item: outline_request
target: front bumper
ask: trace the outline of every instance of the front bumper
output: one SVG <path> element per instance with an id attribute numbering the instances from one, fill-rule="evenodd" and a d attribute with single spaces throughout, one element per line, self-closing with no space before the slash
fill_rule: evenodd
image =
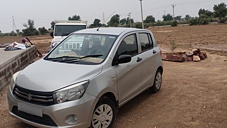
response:
<path id="1" fill-rule="evenodd" d="M 46 106 L 31 104 L 31 103 L 19 100 L 13 95 L 11 89 L 9 89 L 8 94 L 9 113 L 14 117 L 21 120 L 22 121 L 31 125 L 39 127 L 58 127 L 71 128 L 69 127 L 85 128 L 90 126 L 91 118 L 92 113 L 95 106 L 95 97 L 86 93 L 84 95 L 81 99 L 73 101 L 57 104 Z M 37 114 L 35 113 L 41 113 L 41 115 Z M 22 108 L 25 107 L 27 108 Z M 41 112 L 36 112 L 39 111 Z"/>

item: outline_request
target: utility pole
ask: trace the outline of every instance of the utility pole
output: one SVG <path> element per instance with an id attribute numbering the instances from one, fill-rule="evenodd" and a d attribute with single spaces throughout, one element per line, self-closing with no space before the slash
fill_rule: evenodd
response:
<path id="1" fill-rule="evenodd" d="M 141 15 L 142 25 L 142 29 L 144 29 L 143 14 L 142 1 L 143 0 L 140 0 L 141 11 Z"/>
<path id="2" fill-rule="evenodd" d="M 174 4 L 171 5 L 173 9 L 173 21 L 175 21 L 174 8 L 176 5 Z"/>
<path id="3" fill-rule="evenodd" d="M 129 12 L 128 16 L 130 27 L 131 28 L 132 27 L 131 22 L 131 12 Z"/>
<path id="4" fill-rule="evenodd" d="M 12 30 L 13 32 L 17 30 L 16 26 L 13 15 L 12 18 L 12 23 L 13 21 Z"/>
<path id="5" fill-rule="evenodd" d="M 121 26 L 120 19 L 120 14 L 119 17 L 119 28 Z"/>
<path id="6" fill-rule="evenodd" d="M 103 13 L 103 24 L 102 27 L 105 23 L 105 19 L 104 12 Z"/>

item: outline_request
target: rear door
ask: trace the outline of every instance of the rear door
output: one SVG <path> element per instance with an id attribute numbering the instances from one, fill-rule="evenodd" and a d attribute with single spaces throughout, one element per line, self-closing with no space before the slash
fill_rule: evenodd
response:
<path id="1" fill-rule="evenodd" d="M 138 36 L 140 44 L 141 51 L 140 55 L 141 55 L 143 59 L 142 64 L 142 79 L 141 81 L 144 88 L 148 87 L 149 86 L 153 83 L 154 78 L 157 68 L 157 59 L 161 58 L 160 57 L 159 50 L 154 44 L 154 42 L 152 36 L 149 32 L 141 32 L 137 34 L 139 35 Z"/>
<path id="2" fill-rule="evenodd" d="M 115 66 L 116 76 L 117 74 L 118 89 L 119 101 L 120 105 L 123 104 L 129 100 L 135 95 L 139 92 L 141 84 L 142 74 L 142 65 L 140 65 L 141 61 L 140 56 L 138 53 L 138 46 L 137 37 L 136 33 L 132 33 L 127 35 L 123 38 L 115 56 L 119 56 L 125 54 L 131 55 L 132 57 L 132 58 L 131 62 L 123 64 L 118 64 L 120 65 Z"/>

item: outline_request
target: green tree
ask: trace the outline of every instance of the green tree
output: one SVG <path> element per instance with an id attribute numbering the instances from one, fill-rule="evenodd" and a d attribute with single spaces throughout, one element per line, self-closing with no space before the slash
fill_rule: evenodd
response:
<path id="1" fill-rule="evenodd" d="M 224 23 L 226 21 L 225 16 L 227 15 L 227 11 L 226 4 L 224 3 L 222 3 L 218 5 L 214 5 L 213 9 L 214 11 L 214 16 L 218 18 L 220 23 Z"/>
<path id="2" fill-rule="evenodd" d="M 9 32 L 9 36 L 18 36 L 16 35 L 18 34 L 13 31 L 12 30 L 10 34 Z"/>
<path id="3" fill-rule="evenodd" d="M 128 23 L 127 24 L 127 19 L 125 18 L 123 19 L 121 19 L 120 22 L 121 25 L 127 25 Z"/>
<path id="4" fill-rule="evenodd" d="M 29 19 L 27 25 L 26 22 L 23 26 L 27 28 L 22 30 L 22 35 L 25 36 L 30 36 L 39 35 L 39 33 L 34 26 L 34 21 Z"/>
<path id="5" fill-rule="evenodd" d="M 163 15 L 162 19 L 163 17 L 163 21 L 172 21 L 173 19 L 173 17 L 169 14 L 165 15 Z"/>
<path id="6" fill-rule="evenodd" d="M 38 28 L 40 34 L 43 35 L 47 34 L 48 32 L 48 30 L 44 27 L 40 28 Z"/>
<path id="7" fill-rule="evenodd" d="M 191 18 L 189 22 L 191 26 L 192 25 L 205 25 L 209 23 L 209 21 L 207 17 L 208 16 L 202 15 L 199 17 Z"/>
<path id="8" fill-rule="evenodd" d="M 174 27 L 178 25 L 178 23 L 175 19 L 171 24 L 172 27 Z"/>
<path id="9" fill-rule="evenodd" d="M 4 36 L 4 35 L 0 29 L 0 37 Z"/>
<path id="10" fill-rule="evenodd" d="M 173 19 L 178 20 L 182 20 L 182 17 L 181 19 L 182 16 L 177 16 Z"/>
<path id="11" fill-rule="evenodd" d="M 184 19 L 188 21 L 189 20 L 192 18 L 189 14 L 187 14 Z"/>
<path id="12" fill-rule="evenodd" d="M 142 28 L 142 23 L 140 22 L 136 22 L 135 24 L 135 28 Z"/>
<path id="13" fill-rule="evenodd" d="M 158 20 L 155 24 L 155 26 L 163 26 L 164 25 L 162 21 Z"/>
<path id="14" fill-rule="evenodd" d="M 154 23 L 155 22 L 155 18 L 151 15 L 147 16 L 144 22 L 145 23 Z"/>
<path id="15" fill-rule="evenodd" d="M 120 17 L 121 16 L 117 14 L 113 16 L 112 16 L 110 20 L 107 24 L 109 25 L 107 26 L 115 27 L 119 26 Z"/>
<path id="16" fill-rule="evenodd" d="M 208 17 L 212 17 L 213 16 L 213 12 L 209 11 L 210 10 L 200 9 L 198 13 L 200 15 L 198 16 L 203 15 L 204 15 Z"/>
<path id="17" fill-rule="evenodd" d="M 94 23 L 90 25 L 91 28 L 96 27 L 101 27 L 102 25 L 100 22 L 102 21 L 100 19 L 96 19 L 92 22 Z"/>
<path id="18" fill-rule="evenodd" d="M 68 20 L 79 20 L 80 22 L 81 19 L 79 15 L 75 15 L 71 17 L 68 17 Z"/>
<path id="19" fill-rule="evenodd" d="M 134 23 L 134 20 L 131 18 L 127 18 L 127 24 L 130 24 L 130 21 L 132 25 Z"/>
<path id="20" fill-rule="evenodd" d="M 20 30 L 18 29 L 16 29 L 16 33 L 19 34 L 20 32 Z"/>

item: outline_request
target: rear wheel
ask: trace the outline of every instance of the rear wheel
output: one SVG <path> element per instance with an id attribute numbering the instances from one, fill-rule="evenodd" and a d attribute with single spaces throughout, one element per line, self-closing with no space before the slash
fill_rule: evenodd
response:
<path id="1" fill-rule="evenodd" d="M 91 128 L 111 128 L 115 119 L 116 113 L 116 107 L 113 100 L 108 97 L 105 96 L 100 99 L 100 100 L 97 104 L 93 113 L 91 124 Z"/>
<path id="2" fill-rule="evenodd" d="M 154 85 L 150 88 L 151 92 L 156 93 L 161 89 L 162 81 L 162 73 L 159 69 L 156 73 L 155 78 L 153 84 Z"/>

